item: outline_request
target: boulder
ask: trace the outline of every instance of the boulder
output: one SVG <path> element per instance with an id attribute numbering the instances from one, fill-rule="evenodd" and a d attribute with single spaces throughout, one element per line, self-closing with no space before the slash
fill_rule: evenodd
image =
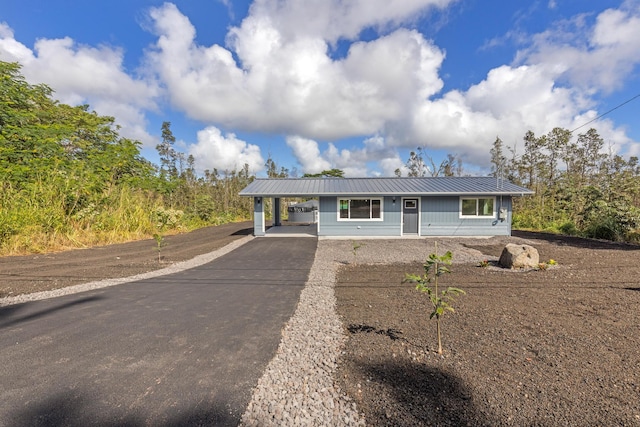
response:
<path id="1" fill-rule="evenodd" d="M 539 253 L 534 247 L 524 244 L 517 244 L 509 243 L 504 248 L 500 257 L 499 262 L 500 265 L 506 268 L 518 269 L 531 268 L 536 268 L 539 264 Z"/>

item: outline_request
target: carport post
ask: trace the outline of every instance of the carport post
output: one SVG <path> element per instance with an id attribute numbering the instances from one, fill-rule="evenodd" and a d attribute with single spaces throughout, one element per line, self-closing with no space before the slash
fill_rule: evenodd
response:
<path id="1" fill-rule="evenodd" d="M 281 226 L 281 215 L 280 202 L 280 198 L 273 198 L 273 225 L 276 226 Z"/>
<path id="2" fill-rule="evenodd" d="M 265 236 L 265 220 L 264 203 L 262 197 L 254 197 L 254 236 Z"/>

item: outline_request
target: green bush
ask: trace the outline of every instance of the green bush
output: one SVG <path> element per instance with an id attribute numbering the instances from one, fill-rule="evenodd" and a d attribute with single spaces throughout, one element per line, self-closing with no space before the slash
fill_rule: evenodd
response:
<path id="1" fill-rule="evenodd" d="M 567 235 L 574 236 L 579 234 L 579 231 L 576 226 L 572 221 L 567 221 L 558 227 L 558 230 L 562 233 Z"/>
<path id="2" fill-rule="evenodd" d="M 215 211 L 215 207 L 213 199 L 208 195 L 201 195 L 196 198 L 194 205 L 193 213 L 199 218 L 203 221 L 207 222 L 211 220 L 213 216 Z"/>

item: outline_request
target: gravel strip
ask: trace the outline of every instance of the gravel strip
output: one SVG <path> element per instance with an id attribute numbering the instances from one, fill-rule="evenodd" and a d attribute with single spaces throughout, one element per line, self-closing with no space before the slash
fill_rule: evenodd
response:
<path id="1" fill-rule="evenodd" d="M 189 260 L 176 263 L 161 269 L 124 278 L 108 279 L 90 282 L 54 290 L 3 298 L 0 299 L 0 307 L 27 302 L 51 298 L 102 288 L 113 286 L 130 282 L 162 276 L 175 273 L 202 265 L 212 261 L 221 256 L 226 254 L 253 239 L 253 236 L 247 236 L 240 239 L 236 240 L 221 248 L 211 252 L 197 256 Z"/>
<path id="2" fill-rule="evenodd" d="M 346 337 L 342 323 L 336 312 L 334 289 L 336 274 L 340 266 L 352 263 L 381 264 L 423 261 L 435 248 L 434 239 L 411 240 L 369 240 L 357 243 L 362 244 L 354 256 L 353 241 L 337 240 L 320 240 L 308 280 L 301 294 L 296 311 L 283 330 L 280 346 L 254 390 L 251 401 L 242 417 L 240 426 L 366 426 L 364 416 L 359 413 L 355 403 L 334 384 L 333 377 Z M 438 239 L 438 252 L 442 254 L 451 249 L 454 254 L 454 263 L 478 262 L 485 258 L 479 251 L 464 247 L 459 239 Z M 483 241 L 477 238 L 474 243 Z"/>

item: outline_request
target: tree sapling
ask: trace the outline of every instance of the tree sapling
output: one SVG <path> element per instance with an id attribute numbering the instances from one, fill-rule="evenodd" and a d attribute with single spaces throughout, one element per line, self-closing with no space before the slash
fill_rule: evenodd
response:
<path id="1" fill-rule="evenodd" d="M 161 233 L 156 233 L 152 236 L 156 242 L 156 249 L 158 253 L 158 263 L 161 263 L 161 248 L 165 246 L 164 235 L 163 237 Z"/>
<path id="2" fill-rule="evenodd" d="M 448 311 L 455 312 L 451 304 L 456 296 L 467 293 L 461 289 L 454 287 L 449 287 L 439 293 L 438 282 L 439 277 L 452 272 L 448 267 L 452 262 L 452 254 L 450 250 L 441 256 L 437 256 L 437 244 L 436 242 L 435 253 L 431 253 L 423 266 L 424 270 L 424 275 L 405 274 L 404 282 L 415 283 L 417 291 L 427 293 L 434 311 L 430 315 L 430 319 L 436 317 L 436 322 L 438 349 L 437 353 L 442 355 L 443 351 L 441 341 L 440 318 Z M 428 285 L 433 284 L 433 289 Z"/>
<path id="3" fill-rule="evenodd" d="M 363 245 L 364 247 L 364 243 L 358 243 L 354 241 L 352 243 L 352 250 L 354 257 L 354 264 L 357 264 L 357 252 Z"/>

